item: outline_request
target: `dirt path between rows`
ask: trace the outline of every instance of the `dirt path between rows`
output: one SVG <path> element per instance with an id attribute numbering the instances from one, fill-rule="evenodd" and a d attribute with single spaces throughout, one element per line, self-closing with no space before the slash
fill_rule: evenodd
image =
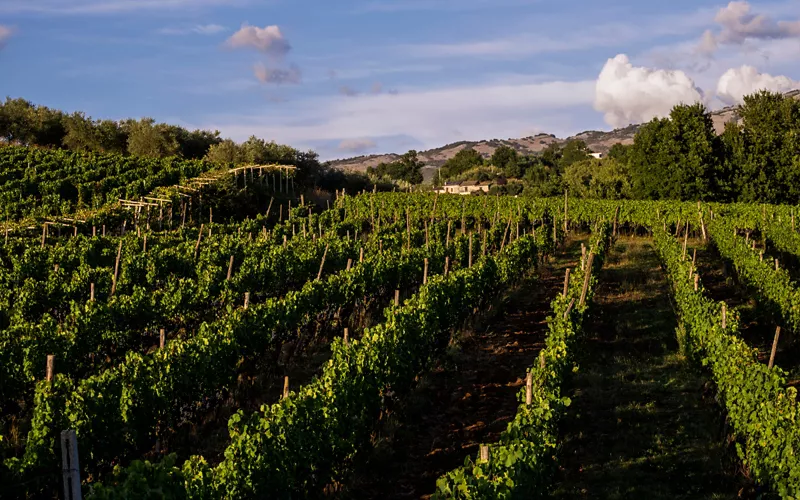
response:
<path id="1" fill-rule="evenodd" d="M 581 239 L 575 238 L 567 242 L 566 249 L 540 268 L 538 278 L 524 285 L 507 299 L 500 313 L 482 330 L 463 338 L 443 355 L 441 360 L 392 418 L 392 422 L 378 439 L 378 443 L 367 464 L 359 468 L 341 498 L 410 499 L 428 498 L 435 490 L 436 480 L 443 474 L 463 464 L 465 456 L 476 454 L 480 443 L 496 442 L 517 410 L 516 394 L 524 382 L 526 369 L 535 362 L 547 333 L 546 319 L 550 309 L 550 302 L 562 288 L 565 269 L 576 265 L 580 256 Z"/>
<path id="2" fill-rule="evenodd" d="M 573 401 L 562 424 L 561 472 L 553 497 L 563 499 L 730 499 L 750 496 L 749 487 L 738 471 L 735 453 L 725 443 L 722 415 L 702 371 L 678 354 L 675 331 L 677 324 L 670 300 L 668 284 L 650 240 L 642 238 L 621 238 L 615 245 L 601 273 L 592 316 L 586 327 L 587 335 L 580 357 L 580 368 L 567 392 Z"/>

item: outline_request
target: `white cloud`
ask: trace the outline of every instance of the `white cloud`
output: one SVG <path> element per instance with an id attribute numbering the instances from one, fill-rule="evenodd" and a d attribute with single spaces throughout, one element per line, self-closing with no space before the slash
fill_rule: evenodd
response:
<path id="1" fill-rule="evenodd" d="M 363 153 L 376 147 L 375 141 L 367 138 L 358 138 L 354 139 L 348 139 L 342 140 L 339 144 L 338 149 L 350 153 Z"/>
<path id="2" fill-rule="evenodd" d="M 226 27 L 216 24 L 207 24 L 205 25 L 196 25 L 191 27 L 175 28 L 164 28 L 158 31 L 158 33 L 166 35 L 189 35 L 193 34 L 208 35 L 213 35 L 226 30 Z"/>
<path id="3" fill-rule="evenodd" d="M 714 54 L 720 45 L 741 45 L 748 40 L 764 40 L 800 38 L 800 20 L 788 21 L 776 21 L 764 14 L 758 14 L 751 12 L 751 5 L 746 1 L 731 1 L 728 5 L 720 9 L 717 13 L 714 20 L 721 28 L 716 35 L 710 29 L 705 32 L 697 48 L 699 52 L 708 55 Z"/>
<path id="4" fill-rule="evenodd" d="M 785 76 L 774 76 L 764 73 L 760 73 L 755 67 L 744 65 L 738 68 L 733 68 L 724 73 L 719 80 L 717 87 L 717 94 L 719 98 L 729 105 L 741 104 L 745 95 L 752 94 L 760 90 L 767 90 L 775 92 L 784 92 L 795 89 L 800 88 L 800 83 Z"/>
<path id="5" fill-rule="evenodd" d="M 225 42 L 226 46 L 232 48 L 253 48 L 274 58 L 281 59 L 291 50 L 291 47 L 278 26 L 274 25 L 268 26 L 261 28 L 245 24 Z"/>
<path id="6" fill-rule="evenodd" d="M 0 25 L 0 48 L 2 48 L 5 44 L 8 39 L 12 36 L 13 32 L 11 28 L 3 25 Z"/>
<path id="7" fill-rule="evenodd" d="M 197 125 L 219 130 L 237 139 L 247 137 L 252 134 L 297 146 L 307 146 L 324 141 L 339 141 L 355 137 L 381 138 L 413 135 L 422 149 L 460 140 L 494 137 L 514 137 L 533 128 L 549 130 L 557 134 L 577 133 L 579 125 L 574 120 L 576 113 L 584 113 L 592 120 L 591 106 L 595 86 L 593 81 L 556 81 L 510 85 L 502 84 L 423 90 L 405 89 L 398 95 L 385 94 L 361 96 L 358 100 L 341 96 L 312 98 L 291 103 L 281 110 L 260 111 L 249 116 L 220 117 Z"/>
<path id="8" fill-rule="evenodd" d="M 254 73 L 257 79 L 262 83 L 285 84 L 299 84 L 302 80 L 302 74 L 299 68 L 293 65 L 286 69 L 280 68 L 270 68 L 261 63 L 257 63 L 254 67 Z"/>
<path id="9" fill-rule="evenodd" d="M 681 103 L 690 104 L 703 100 L 703 93 L 685 72 L 677 70 L 667 70 L 633 66 L 626 55 L 622 54 L 608 60 L 601 72 L 596 84 L 596 94 L 594 106 L 596 110 L 604 113 L 605 121 L 611 126 L 620 127 L 633 123 L 645 122 L 655 117 L 666 117 L 674 106 Z"/>

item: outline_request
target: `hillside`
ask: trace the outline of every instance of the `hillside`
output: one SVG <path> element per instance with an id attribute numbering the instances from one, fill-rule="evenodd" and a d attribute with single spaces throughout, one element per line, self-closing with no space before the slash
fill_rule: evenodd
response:
<path id="1" fill-rule="evenodd" d="M 461 141 L 425 151 L 419 152 L 418 158 L 426 164 L 423 173 L 426 182 L 433 176 L 434 171 L 461 150 L 471 147 L 487 158 L 491 156 L 495 149 L 502 145 L 508 146 L 523 154 L 539 153 L 553 143 L 563 144 L 570 140 L 577 139 L 583 140 L 592 151 L 602 153 L 607 152 L 615 143 L 631 144 L 640 125 L 636 124 L 611 131 L 586 131 L 567 138 L 559 138 L 551 134 L 543 134 L 515 139 L 495 139 L 475 141 Z M 328 162 L 331 166 L 345 170 L 364 171 L 369 167 L 373 167 L 383 162 L 387 163 L 399 159 L 401 154 L 393 154 L 365 155 Z M 739 119 L 735 105 L 712 112 L 711 116 L 717 133 L 721 133 L 724 129 L 725 123 Z M 800 90 L 794 90 L 785 94 L 800 99 Z"/>

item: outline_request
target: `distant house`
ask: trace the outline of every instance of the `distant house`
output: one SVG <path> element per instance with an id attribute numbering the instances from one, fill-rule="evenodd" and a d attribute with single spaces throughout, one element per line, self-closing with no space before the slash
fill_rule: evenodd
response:
<path id="1" fill-rule="evenodd" d="M 503 185 L 507 184 L 507 180 L 501 177 L 491 181 L 474 181 L 476 180 L 457 182 L 447 182 L 441 187 L 434 191 L 438 193 L 467 195 L 478 192 L 484 192 L 488 193 L 492 186 Z"/>
<path id="2" fill-rule="evenodd" d="M 602 153 L 589 153 L 589 157 L 590 156 L 597 159 L 601 159 L 605 157 L 606 156 Z"/>

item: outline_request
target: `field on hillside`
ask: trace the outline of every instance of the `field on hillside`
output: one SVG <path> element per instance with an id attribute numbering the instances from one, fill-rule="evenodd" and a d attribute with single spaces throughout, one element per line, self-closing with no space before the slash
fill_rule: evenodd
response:
<path id="1" fill-rule="evenodd" d="M 202 163 L 141 162 L 94 170 L 89 162 L 59 163 L 59 155 L 31 175 L 21 148 L 0 157 L 0 200 L 7 204 L 0 263 L 0 498 L 189 499 L 236 498 L 797 498 L 800 494 L 800 433 L 796 386 L 800 380 L 800 236 L 793 206 L 380 193 L 326 193 L 300 185 L 294 167 L 270 165 L 221 170 Z"/>

